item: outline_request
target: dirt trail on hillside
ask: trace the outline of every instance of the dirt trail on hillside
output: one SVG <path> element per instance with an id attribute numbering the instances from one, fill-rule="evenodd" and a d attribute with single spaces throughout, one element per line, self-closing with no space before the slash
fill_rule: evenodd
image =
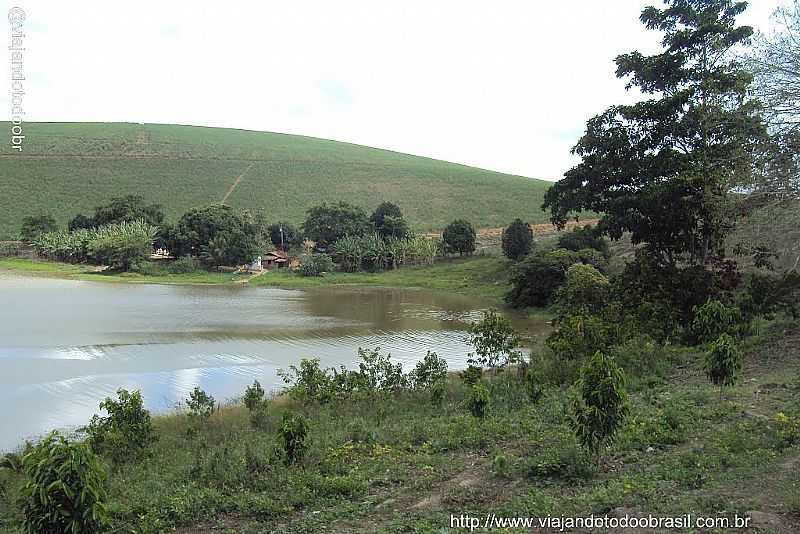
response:
<path id="1" fill-rule="evenodd" d="M 223 197 L 220 203 L 224 204 L 228 198 L 238 185 L 246 173 L 252 168 L 255 163 L 250 163 L 246 169 L 238 176 L 236 178 Z"/>

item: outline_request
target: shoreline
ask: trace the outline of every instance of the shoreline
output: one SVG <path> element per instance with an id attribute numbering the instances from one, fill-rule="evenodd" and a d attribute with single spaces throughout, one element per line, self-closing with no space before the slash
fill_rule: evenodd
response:
<path id="1" fill-rule="evenodd" d="M 426 290 L 452 293 L 489 300 L 494 305 L 505 307 L 503 297 L 509 288 L 508 277 L 508 260 L 502 257 L 485 255 L 466 258 L 452 258 L 427 266 L 411 266 L 393 270 L 374 273 L 364 272 L 351 273 L 335 272 L 319 277 L 305 277 L 283 270 L 274 270 L 258 276 L 206 271 L 182 274 L 147 275 L 133 272 L 109 273 L 94 271 L 90 266 L 57 262 L 46 260 L 9 257 L 0 259 L 0 274 L 110 283 L 179 285 L 271 287 L 289 289 L 306 289 L 323 287 L 362 288 L 397 288 Z"/>

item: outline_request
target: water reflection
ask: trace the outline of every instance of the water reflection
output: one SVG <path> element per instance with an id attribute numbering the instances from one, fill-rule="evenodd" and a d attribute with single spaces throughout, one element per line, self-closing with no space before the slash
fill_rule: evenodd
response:
<path id="1" fill-rule="evenodd" d="M 0 450 L 14 447 L 24 438 L 38 435 L 47 430 L 85 424 L 103 398 L 113 394 L 116 388 L 141 389 L 150 410 L 166 411 L 183 398 L 198 385 L 220 400 L 236 397 L 256 378 L 269 390 L 281 385 L 276 371 L 309 356 L 319 357 L 326 366 L 354 363 L 357 347 L 381 347 L 408 368 L 431 348 L 447 359 L 452 368 L 464 367 L 467 350 L 464 330 L 486 307 L 479 300 L 417 290 L 379 289 L 319 289 L 303 291 L 243 287 L 101 284 L 87 282 L 0 276 L 0 402 L 5 407 L 0 424 Z"/>

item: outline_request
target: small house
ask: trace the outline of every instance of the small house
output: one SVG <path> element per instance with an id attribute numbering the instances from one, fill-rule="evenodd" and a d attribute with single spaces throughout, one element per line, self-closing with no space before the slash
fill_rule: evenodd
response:
<path id="1" fill-rule="evenodd" d="M 276 267 L 281 268 L 287 266 L 289 261 L 288 255 L 284 252 L 279 250 L 275 250 L 266 253 L 262 259 L 262 263 L 265 268 L 269 268 Z"/>

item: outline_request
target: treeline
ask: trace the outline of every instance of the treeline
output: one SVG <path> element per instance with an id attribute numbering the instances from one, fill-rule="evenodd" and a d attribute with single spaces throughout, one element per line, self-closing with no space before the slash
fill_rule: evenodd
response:
<path id="1" fill-rule="evenodd" d="M 362 208 L 343 202 L 332 204 L 325 203 L 310 208 L 302 225 L 298 228 L 287 222 L 268 223 L 265 214 L 218 204 L 188 210 L 173 224 L 166 222 L 162 206 L 148 203 L 140 195 L 130 195 L 111 199 L 109 203 L 96 207 L 92 216 L 77 214 L 64 229 L 59 229 L 54 219 L 47 215 L 25 218 L 20 233 L 22 240 L 32 244 L 41 256 L 59 261 L 105 263 L 118 270 L 146 269 L 146 260 L 154 247 L 168 250 L 175 258 L 184 258 L 175 268 L 182 273 L 186 266 L 207 267 L 239 265 L 251 262 L 268 248 L 298 249 L 304 253 L 302 274 L 317 275 L 334 269 L 336 263 L 344 271 L 376 271 L 408 265 L 430 265 L 438 255 L 450 253 L 468 255 L 475 251 L 475 230 L 468 221 L 459 220 L 446 227 L 442 241 L 414 235 L 398 206 L 389 202 L 381 203 L 370 216 Z"/>

